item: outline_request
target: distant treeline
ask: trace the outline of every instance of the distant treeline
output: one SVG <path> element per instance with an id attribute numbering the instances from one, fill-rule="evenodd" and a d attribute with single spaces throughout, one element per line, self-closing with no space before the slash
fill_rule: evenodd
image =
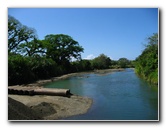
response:
<path id="1" fill-rule="evenodd" d="M 141 55 L 136 58 L 135 66 L 135 70 L 138 75 L 149 82 L 157 85 L 158 83 L 158 35 L 159 34 L 155 33 L 153 35 L 148 38 L 148 44 L 146 45 L 144 50 L 143 51 Z"/>
<path id="2" fill-rule="evenodd" d="M 112 60 L 108 57 L 106 55 L 102 54 L 95 58 L 91 60 L 85 60 L 81 58 L 81 54 L 85 49 L 81 46 L 80 46 L 78 42 L 68 35 L 60 34 L 55 35 L 53 34 L 46 35 L 43 40 L 39 40 L 36 33 L 35 29 L 26 26 L 21 24 L 18 20 L 11 16 L 8 16 L 8 85 L 25 84 L 30 83 L 40 79 L 47 79 L 69 73 L 85 71 L 89 71 L 98 69 L 119 68 L 125 68 L 134 67 L 135 63 L 136 63 L 136 72 L 141 76 L 143 68 L 141 66 L 145 67 L 145 65 L 141 65 L 141 57 L 137 58 L 136 62 L 135 61 L 131 61 L 126 58 L 121 58 L 118 60 Z M 76 61 L 72 61 L 73 58 Z"/>

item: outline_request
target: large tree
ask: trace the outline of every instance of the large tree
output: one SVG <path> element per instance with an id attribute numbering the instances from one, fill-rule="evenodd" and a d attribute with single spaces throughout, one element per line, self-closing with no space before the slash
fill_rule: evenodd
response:
<path id="1" fill-rule="evenodd" d="M 26 43 L 32 40 L 36 37 L 35 30 L 26 26 L 21 24 L 18 20 L 11 16 L 8 16 L 8 51 L 9 53 L 13 52 L 16 53 L 20 52 L 18 50 L 19 45 L 22 43 Z"/>
<path id="2" fill-rule="evenodd" d="M 62 34 L 54 35 L 53 34 L 45 36 L 45 40 L 44 40 L 46 48 L 46 56 L 53 59 L 56 63 L 60 64 L 64 64 L 65 63 L 70 62 L 71 58 L 80 59 L 81 57 L 81 51 L 82 53 L 84 49 L 80 46 L 78 42 L 73 39 L 73 38 L 67 35 Z"/>

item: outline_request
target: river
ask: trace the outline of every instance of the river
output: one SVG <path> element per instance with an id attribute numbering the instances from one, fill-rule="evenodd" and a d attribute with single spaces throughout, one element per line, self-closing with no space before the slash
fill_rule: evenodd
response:
<path id="1" fill-rule="evenodd" d="M 114 121 L 125 120 L 147 120 L 151 121 L 159 119 L 158 114 L 158 87 L 153 85 L 149 85 L 149 84 L 138 77 L 135 74 L 133 69 L 125 69 L 124 71 L 114 72 L 113 72 L 106 74 L 96 74 L 94 73 L 84 74 L 77 76 L 68 78 L 68 79 L 56 81 L 56 82 L 46 84 L 44 87 L 51 88 L 66 88 L 70 89 L 72 93 L 92 98 L 93 102 L 92 106 L 86 114 L 70 117 L 63 120 L 110 120 Z"/>

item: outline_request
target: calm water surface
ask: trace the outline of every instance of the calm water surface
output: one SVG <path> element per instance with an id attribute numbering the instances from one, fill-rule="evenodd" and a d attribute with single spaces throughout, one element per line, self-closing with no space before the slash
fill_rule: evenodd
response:
<path id="1" fill-rule="evenodd" d="M 109 73 L 110 74 L 102 74 L 104 75 L 91 73 L 92 74 L 85 74 L 78 76 L 69 78 L 65 80 L 61 80 L 51 83 L 45 85 L 45 87 L 50 88 L 67 88 L 71 90 L 71 93 L 77 94 L 82 96 L 86 96 L 92 98 L 93 102 L 92 106 L 86 114 L 75 116 L 65 119 L 66 120 L 158 120 L 158 87 L 151 85 L 142 80 L 135 75 L 134 70 L 130 69 L 126 69 L 125 71 Z"/>

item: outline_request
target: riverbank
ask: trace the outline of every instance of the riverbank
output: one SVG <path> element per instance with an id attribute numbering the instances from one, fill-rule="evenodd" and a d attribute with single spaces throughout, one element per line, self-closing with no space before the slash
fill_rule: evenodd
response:
<path id="1" fill-rule="evenodd" d="M 75 95 L 71 95 L 70 97 L 54 96 L 40 95 L 29 96 L 25 95 L 11 95 L 11 94 L 7 96 L 9 97 L 8 104 L 8 114 L 9 120 L 54 120 L 61 119 L 72 116 L 86 113 L 89 109 L 91 107 L 93 100 L 87 97 L 83 97 Z M 47 80 L 41 80 L 34 83 L 29 84 L 25 85 L 18 85 L 17 88 L 28 87 L 30 87 L 34 89 L 37 88 L 43 88 L 44 83 L 52 82 L 57 80 L 66 79 L 73 76 L 77 76 L 85 74 L 94 73 L 101 75 L 117 71 L 122 71 L 125 69 L 106 69 L 104 70 L 97 70 L 89 72 L 83 72 L 67 74 L 59 77 L 55 77 Z M 72 89 L 71 92 L 72 94 Z"/>
<path id="2" fill-rule="evenodd" d="M 118 68 L 120 69 L 110 69 L 96 70 L 85 72 L 79 72 L 66 74 L 58 77 L 54 77 L 49 79 L 43 80 L 39 80 L 33 83 L 29 84 L 18 85 L 16 86 L 21 86 L 36 87 L 41 87 L 45 84 L 50 82 L 54 82 L 54 81 L 66 79 L 74 76 L 77 76 L 85 74 L 93 73 L 101 75 L 113 72 L 122 71 L 126 70 L 122 68 Z"/>

